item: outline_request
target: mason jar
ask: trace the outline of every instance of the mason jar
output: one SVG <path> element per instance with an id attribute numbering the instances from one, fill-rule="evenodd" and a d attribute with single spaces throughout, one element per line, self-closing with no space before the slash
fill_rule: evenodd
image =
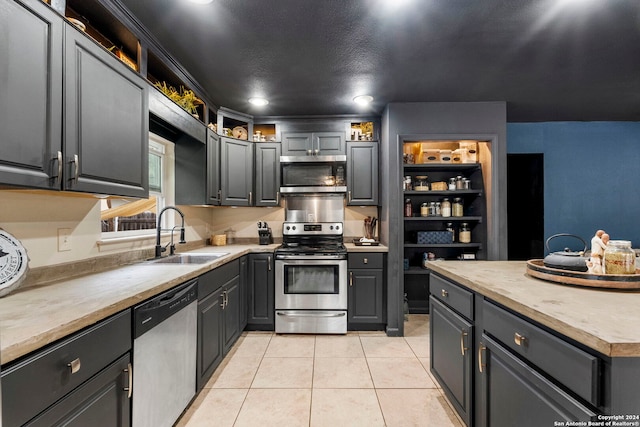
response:
<path id="1" fill-rule="evenodd" d="M 429 210 L 429 204 L 425 202 L 421 204 L 420 211 L 420 216 L 423 217 L 428 217 L 430 213 Z"/>
<path id="2" fill-rule="evenodd" d="M 635 253 L 631 246 L 631 242 L 623 240 L 611 240 L 608 243 L 604 253 L 603 261 L 605 274 L 635 274 L 636 269 L 635 264 Z"/>
<path id="3" fill-rule="evenodd" d="M 461 224 L 459 232 L 459 242 L 462 243 L 471 243 L 471 231 L 469 225 L 465 222 Z"/>
<path id="4" fill-rule="evenodd" d="M 455 217 L 462 217 L 463 215 L 463 203 L 461 198 L 454 198 L 452 206 L 452 216 Z"/>

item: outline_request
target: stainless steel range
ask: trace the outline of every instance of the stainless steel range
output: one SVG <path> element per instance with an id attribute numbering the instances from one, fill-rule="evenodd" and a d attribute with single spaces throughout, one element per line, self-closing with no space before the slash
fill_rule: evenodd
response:
<path id="1" fill-rule="evenodd" d="M 322 196 L 287 197 L 286 220 L 283 225 L 283 244 L 275 251 L 275 333 L 312 333 L 345 334 L 347 329 L 347 252 L 343 242 L 343 197 L 322 195 Z M 304 217 L 313 221 L 298 221 Z"/>

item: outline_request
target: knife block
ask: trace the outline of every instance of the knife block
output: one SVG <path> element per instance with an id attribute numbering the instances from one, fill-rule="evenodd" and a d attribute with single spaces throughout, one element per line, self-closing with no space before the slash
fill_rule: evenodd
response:
<path id="1" fill-rule="evenodd" d="M 271 230 L 270 228 L 266 230 L 259 230 L 259 244 L 262 245 L 267 245 L 273 243 L 273 239 Z"/>

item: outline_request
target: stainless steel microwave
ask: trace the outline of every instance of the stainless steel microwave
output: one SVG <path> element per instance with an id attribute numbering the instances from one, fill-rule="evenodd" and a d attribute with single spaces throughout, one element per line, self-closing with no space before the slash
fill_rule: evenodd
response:
<path id="1" fill-rule="evenodd" d="M 346 193 L 346 155 L 334 155 L 330 156 L 280 156 L 281 178 L 280 192 L 283 194 L 292 193 Z"/>

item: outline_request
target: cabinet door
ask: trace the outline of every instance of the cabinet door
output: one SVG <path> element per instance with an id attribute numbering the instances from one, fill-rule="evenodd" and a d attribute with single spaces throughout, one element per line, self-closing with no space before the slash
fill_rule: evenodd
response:
<path id="1" fill-rule="evenodd" d="M 473 328 L 471 324 L 432 297 L 430 297 L 430 333 L 431 339 L 430 352 L 430 369 L 442 387 L 453 406 L 466 424 L 470 425 L 472 395 Z M 510 424 L 491 424 L 497 426 Z"/>
<path id="2" fill-rule="evenodd" d="M 278 206 L 280 202 L 279 185 L 280 187 L 280 164 L 279 160 L 281 151 L 281 143 L 261 143 L 255 145 L 256 152 L 255 167 L 256 172 L 255 183 L 255 206 Z"/>
<path id="3" fill-rule="evenodd" d="M 138 197 L 148 197 L 148 85 L 143 78 L 71 25 L 65 25 L 65 49 L 64 104 L 65 108 L 64 135 L 65 179 L 63 188 L 68 190 Z"/>
<path id="4" fill-rule="evenodd" d="M 58 154 L 62 148 L 62 60 L 63 20 L 41 1 L 24 2 L 4 1 L 0 15 L 0 26 L 2 33 L 0 44 L 2 59 L 0 66 L 0 174 L 0 183 L 4 184 L 42 188 L 59 189 L 62 176 L 59 167 Z"/>
<path id="5" fill-rule="evenodd" d="M 349 269 L 349 276 L 348 303 L 348 323 L 383 323 L 383 270 L 377 269 Z"/>
<path id="6" fill-rule="evenodd" d="M 197 352 L 196 387 L 198 391 L 204 386 L 216 368 L 222 360 L 223 356 L 222 334 L 221 332 L 223 321 L 222 304 L 223 306 L 222 293 L 222 288 L 215 291 L 202 300 L 198 302 L 198 329 Z"/>
<path id="7" fill-rule="evenodd" d="M 230 206 L 249 206 L 253 205 L 253 147 L 253 143 L 246 141 L 222 137 L 221 150 L 221 186 L 222 200 L 220 204 Z"/>
<path id="8" fill-rule="evenodd" d="M 240 295 L 239 276 L 236 277 L 223 286 L 223 292 L 224 304 L 223 313 L 224 317 L 223 340 L 224 354 L 227 354 L 238 337 L 240 332 Z"/>
<path id="9" fill-rule="evenodd" d="M 347 201 L 349 205 L 378 205 L 378 144 L 373 142 L 349 142 L 347 145 L 347 158 L 348 162 L 347 169 Z"/>
<path id="10" fill-rule="evenodd" d="M 282 132 L 282 156 L 300 156 L 311 155 L 312 145 L 313 144 L 312 139 L 313 134 L 310 132 L 306 133 L 290 132 Z"/>
<path id="11" fill-rule="evenodd" d="M 249 263 L 248 256 L 247 255 L 240 257 L 239 285 L 240 289 L 239 293 L 240 311 L 240 323 L 239 330 L 240 332 L 244 330 L 247 324 L 247 318 L 248 304 L 247 291 L 248 273 Z"/>
<path id="12" fill-rule="evenodd" d="M 207 203 L 211 205 L 219 205 L 221 201 L 220 172 L 220 153 L 221 149 L 220 142 L 220 137 L 214 132 L 210 130 L 207 130 L 207 160 L 206 164 L 207 172 Z"/>
<path id="13" fill-rule="evenodd" d="M 83 427 L 87 426 L 104 427 L 125 427 L 130 425 L 131 401 L 128 394 L 131 384 L 129 372 L 131 368 L 130 359 L 130 353 L 126 354 L 81 386 L 55 404 L 33 420 L 25 425 L 31 427 L 67 426 L 72 427 Z"/>
<path id="14" fill-rule="evenodd" d="M 315 132 L 313 134 L 312 149 L 314 150 L 314 154 L 319 155 L 346 155 L 346 136 L 345 132 Z"/>
<path id="15" fill-rule="evenodd" d="M 272 254 L 252 254 L 249 256 L 248 295 L 248 321 L 247 328 L 262 330 L 274 330 L 275 324 L 274 320 L 275 314 L 275 300 L 273 258 Z"/>
<path id="16" fill-rule="evenodd" d="M 514 356 L 502 346 L 483 334 L 482 338 L 479 365 L 483 365 L 483 372 L 479 374 L 484 396 L 482 412 L 483 426 L 509 426 L 516 425 L 525 427 L 530 426 L 555 425 L 554 423 L 564 421 L 588 421 L 597 414 L 581 404 L 537 372 Z"/>

